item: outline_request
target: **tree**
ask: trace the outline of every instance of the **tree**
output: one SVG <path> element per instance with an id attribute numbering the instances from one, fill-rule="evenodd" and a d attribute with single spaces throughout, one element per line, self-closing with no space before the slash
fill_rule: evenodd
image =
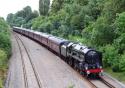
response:
<path id="1" fill-rule="evenodd" d="M 7 18 L 7 22 L 8 22 L 10 26 L 16 26 L 21 27 L 19 26 L 23 25 L 23 27 L 30 28 L 32 25 L 32 21 L 31 23 L 32 19 L 33 19 L 39 16 L 38 10 L 37 12 L 36 10 L 34 11 L 33 12 L 30 6 L 27 6 L 25 7 L 21 10 L 15 13 L 16 14 L 9 13 L 11 14 L 8 14 Z"/>
<path id="2" fill-rule="evenodd" d="M 52 7 L 51 5 L 52 10 L 51 8 L 52 12 L 56 12 L 60 10 L 62 8 L 64 1 L 65 1 L 67 0 L 53 0 Z M 69 0 L 67 1 L 69 2 L 71 2 Z"/>
<path id="3" fill-rule="evenodd" d="M 125 24 L 124 26 L 125 22 L 125 12 L 121 12 L 123 13 L 117 14 L 117 17 L 114 23 L 114 25 L 116 29 L 115 30 L 117 34 L 117 37 L 114 41 L 115 46 L 118 48 L 119 52 L 119 54 L 123 54 L 125 51 Z"/>
<path id="4" fill-rule="evenodd" d="M 1 17 L 0 19 L 0 49 L 2 49 L 8 54 L 10 54 L 10 49 L 11 45 L 10 40 L 10 34 L 9 27 L 5 21 L 5 19 L 4 21 Z"/>
<path id="5" fill-rule="evenodd" d="M 10 13 L 9 15 L 8 13 L 7 20 L 7 21 L 11 27 L 13 24 L 14 18 L 14 14 Z"/>
<path id="6" fill-rule="evenodd" d="M 32 18 L 35 18 L 39 16 L 39 15 L 38 11 L 34 10 L 32 13 Z"/>
<path id="7" fill-rule="evenodd" d="M 125 22 L 125 12 L 119 14 L 117 14 L 117 17 L 115 21 L 116 30 L 119 35 L 123 33 L 125 33 L 125 24 L 124 26 Z"/>
<path id="8" fill-rule="evenodd" d="M 19 10 L 21 11 L 16 12 L 16 14 L 14 14 L 18 17 L 20 17 L 25 18 L 26 16 L 24 10 Z"/>
<path id="9" fill-rule="evenodd" d="M 1 88 L 5 87 L 3 85 L 5 78 L 6 73 L 8 66 L 7 67 L 8 63 L 8 59 L 11 53 L 11 47 L 10 34 L 10 30 L 8 29 L 10 29 L 6 21 L 1 17 L 0 18 L 0 72 L 2 72 L 1 76 L 0 77 L 0 88 Z M 11 21 L 11 17 L 13 17 L 13 15 L 11 14 L 9 14 L 8 20 Z"/>
<path id="10" fill-rule="evenodd" d="M 111 44 L 114 40 L 116 38 L 116 34 L 112 26 L 108 24 L 107 20 L 105 19 L 107 18 L 101 17 L 97 20 L 97 21 L 90 25 L 89 24 L 89 28 L 88 26 L 84 31 L 83 29 L 83 36 L 86 36 L 84 37 L 89 36 L 86 38 L 90 40 L 88 41 L 92 43 L 91 44 L 96 46 L 96 47 L 98 46 L 102 46 L 107 44 Z M 87 36 L 86 34 L 87 32 Z"/>
<path id="11" fill-rule="evenodd" d="M 39 9 L 40 15 L 47 15 L 50 7 L 50 0 L 39 0 Z"/>
<path id="12" fill-rule="evenodd" d="M 24 11 L 24 15 L 25 17 L 24 18 L 27 23 L 31 18 L 32 10 L 30 6 L 26 6 L 23 10 Z"/>

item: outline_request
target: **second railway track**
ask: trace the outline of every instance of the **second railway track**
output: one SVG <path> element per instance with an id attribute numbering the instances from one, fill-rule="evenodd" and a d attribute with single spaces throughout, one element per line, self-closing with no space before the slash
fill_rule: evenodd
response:
<path id="1" fill-rule="evenodd" d="M 30 85 L 32 85 L 28 83 L 28 79 L 27 75 L 28 77 L 28 72 L 26 70 L 26 64 L 23 56 L 23 52 L 21 48 L 23 48 L 26 53 L 31 66 L 35 77 L 37 83 L 37 87 L 40 88 L 42 88 L 42 82 L 41 84 L 39 76 L 35 68 L 35 66 L 30 56 L 30 54 L 29 54 L 27 49 L 21 38 L 15 33 L 14 33 L 16 40 L 18 44 L 21 56 L 22 63 L 23 67 L 24 78 L 25 88 L 30 88 L 29 84 Z M 32 81 L 33 81 L 33 80 L 32 79 Z"/>
<path id="2" fill-rule="evenodd" d="M 92 85 L 92 88 L 117 88 L 111 84 L 104 79 L 105 78 L 100 77 L 100 79 L 95 80 L 87 79 L 86 77 L 86 80 L 90 83 L 88 84 Z"/>
<path id="3" fill-rule="evenodd" d="M 28 88 L 28 83 L 27 79 L 26 72 L 25 64 L 23 59 L 23 55 L 21 51 L 21 46 L 17 37 L 15 33 L 15 38 L 17 42 L 19 48 L 20 56 L 21 54 L 21 59 L 22 63 L 23 71 L 24 78 L 25 88 Z"/>
<path id="4" fill-rule="evenodd" d="M 100 77 L 100 81 L 107 85 L 109 88 L 117 88 L 108 82 L 102 77 Z"/>

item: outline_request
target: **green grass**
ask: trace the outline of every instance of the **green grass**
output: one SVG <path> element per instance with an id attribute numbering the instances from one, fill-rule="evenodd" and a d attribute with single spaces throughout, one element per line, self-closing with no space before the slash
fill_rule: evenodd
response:
<path id="1" fill-rule="evenodd" d="M 8 61 L 6 52 L 4 50 L 0 49 L 0 88 L 4 88 L 3 85 L 4 82 L 6 77 L 7 70 L 8 64 L 7 66 Z"/>
<path id="2" fill-rule="evenodd" d="M 3 81 L 0 77 L 0 88 L 4 88 L 3 85 Z"/>
<path id="3" fill-rule="evenodd" d="M 69 88 L 74 88 L 75 86 L 75 85 L 71 83 L 68 87 Z"/>
<path id="4" fill-rule="evenodd" d="M 105 71 L 106 72 L 113 77 L 125 84 L 125 72 L 112 72 L 112 69 L 110 68 L 106 68 L 104 69 Z"/>
<path id="5" fill-rule="evenodd" d="M 6 72 L 8 70 L 5 70 L 5 71 L 0 69 L 0 88 L 5 88 L 3 87 L 6 76 Z"/>

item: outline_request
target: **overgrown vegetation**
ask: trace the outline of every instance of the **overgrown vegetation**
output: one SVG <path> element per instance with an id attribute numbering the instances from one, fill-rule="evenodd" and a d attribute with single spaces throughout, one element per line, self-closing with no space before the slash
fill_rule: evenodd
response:
<path id="1" fill-rule="evenodd" d="M 39 0 L 39 9 L 40 15 L 48 15 L 49 8 L 50 2 L 50 0 Z"/>
<path id="2" fill-rule="evenodd" d="M 114 72 L 125 72 L 125 25 L 125 0 L 53 0 L 53 2 L 50 10 L 44 10 L 42 7 L 42 10 L 40 5 L 41 15 L 41 16 L 31 20 L 31 25 L 34 30 L 39 30 L 37 31 L 45 32 L 58 36 L 68 39 L 80 42 L 87 45 L 95 48 L 103 52 L 103 59 L 104 67 L 111 67 Z M 43 0 L 39 1 L 44 1 L 44 5 L 47 5 L 47 9 L 49 4 Z M 11 19 L 7 19 L 9 23 L 13 23 Z"/>
<path id="3" fill-rule="evenodd" d="M 125 65 L 124 67 L 125 61 L 125 37 L 124 39 L 125 33 L 125 25 L 124 27 L 125 21 L 125 8 L 124 10 L 125 1 L 123 0 L 122 1 L 116 0 L 54 0 L 52 5 L 51 10 L 49 13 L 49 15 L 43 16 L 41 16 L 33 20 L 33 22 L 32 26 L 34 30 L 42 31 L 43 32 L 47 32 L 57 36 L 63 37 L 68 39 L 80 42 L 89 46 L 91 46 L 98 49 L 103 52 L 103 56 L 104 67 L 111 67 L 113 71 L 117 72 L 120 71 L 125 71 Z"/>
<path id="4" fill-rule="evenodd" d="M 105 68 L 107 69 L 104 69 L 106 73 L 107 72 L 109 75 L 113 75 L 111 76 L 118 79 L 116 80 L 118 80 L 125 84 L 125 75 L 124 77 L 125 73 L 125 72 L 111 72 L 113 71 L 109 68 Z"/>
<path id="5" fill-rule="evenodd" d="M 38 11 L 32 11 L 31 7 L 30 6 L 26 6 L 26 7 L 14 14 L 12 13 L 8 14 L 7 19 L 7 21 L 11 27 L 13 26 L 22 27 L 20 26 L 27 28 L 31 28 L 32 24 L 31 23 L 33 18 L 34 18 L 38 17 L 39 13 L 38 15 Z"/>
<path id="6" fill-rule="evenodd" d="M 8 59 L 11 54 L 11 47 L 10 36 L 10 32 L 9 27 L 3 18 L 0 18 L 0 88 L 3 88 L 3 81 L 4 81 L 7 69 L 7 67 Z"/>

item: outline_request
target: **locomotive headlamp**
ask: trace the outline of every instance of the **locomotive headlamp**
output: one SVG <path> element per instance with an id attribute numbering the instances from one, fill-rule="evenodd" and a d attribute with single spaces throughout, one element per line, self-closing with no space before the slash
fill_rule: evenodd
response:
<path id="1" fill-rule="evenodd" d="M 90 74 L 90 71 L 87 71 L 87 74 Z"/>
<path id="2" fill-rule="evenodd" d="M 85 69 L 87 70 L 88 68 L 86 65 Z"/>
<path id="3" fill-rule="evenodd" d="M 104 70 L 101 70 L 101 74 L 103 71 Z"/>
<path id="4" fill-rule="evenodd" d="M 99 67 L 102 68 L 102 66 Z"/>

